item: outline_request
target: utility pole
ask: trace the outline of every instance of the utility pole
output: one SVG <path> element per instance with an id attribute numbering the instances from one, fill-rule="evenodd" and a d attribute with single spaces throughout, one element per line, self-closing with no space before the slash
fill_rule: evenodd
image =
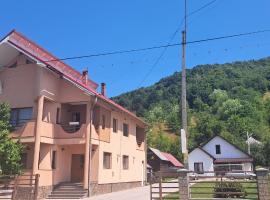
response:
<path id="1" fill-rule="evenodd" d="M 181 136 L 182 140 L 185 138 L 185 144 L 186 148 L 184 152 L 183 151 L 184 157 L 184 165 L 188 170 L 188 150 L 187 146 L 188 142 L 188 135 L 187 116 L 187 112 L 186 93 L 186 42 L 187 22 L 186 17 L 187 19 L 187 0 L 183 0 L 185 1 L 184 10 L 184 29 L 182 32 L 182 72 L 181 87 L 181 96 L 182 120 L 182 127 L 184 131 L 184 136 Z M 182 145 L 183 145 L 183 141 L 182 141 Z"/>
<path id="2" fill-rule="evenodd" d="M 251 155 L 250 143 L 249 138 L 252 136 L 248 134 L 250 133 L 247 131 L 247 140 L 248 150 L 248 154 Z"/>

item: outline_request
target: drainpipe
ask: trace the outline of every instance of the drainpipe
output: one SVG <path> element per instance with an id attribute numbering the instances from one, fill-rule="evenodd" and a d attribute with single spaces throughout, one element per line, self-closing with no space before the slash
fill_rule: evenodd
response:
<path id="1" fill-rule="evenodd" d="M 91 104 L 90 117 L 90 136 L 89 151 L 89 158 L 88 173 L 88 188 L 87 197 L 90 197 L 91 195 L 90 188 L 91 190 L 91 179 L 90 181 L 91 175 L 90 176 L 91 171 L 91 166 L 92 160 L 91 162 L 92 152 L 92 144 L 91 140 L 92 136 L 92 132 L 93 116 L 93 110 L 97 102 L 97 96 L 96 96 L 94 101 L 92 105 Z"/>

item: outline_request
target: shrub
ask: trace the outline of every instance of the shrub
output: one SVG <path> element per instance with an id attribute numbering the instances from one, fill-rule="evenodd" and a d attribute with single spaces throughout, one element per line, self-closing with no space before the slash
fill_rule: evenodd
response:
<path id="1" fill-rule="evenodd" d="M 217 198 L 235 198 L 233 197 L 240 198 L 245 198 L 247 194 L 242 184 L 241 183 L 233 182 L 220 182 L 216 183 L 214 188 L 214 192 L 223 192 L 225 193 L 223 194 L 214 194 L 214 197 Z M 240 194 L 228 194 L 228 193 L 232 193 L 236 192 Z M 228 192 L 227 194 L 225 192 Z"/>

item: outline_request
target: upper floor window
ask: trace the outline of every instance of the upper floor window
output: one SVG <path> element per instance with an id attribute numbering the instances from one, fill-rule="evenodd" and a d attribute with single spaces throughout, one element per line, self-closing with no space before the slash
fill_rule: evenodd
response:
<path id="1" fill-rule="evenodd" d="M 22 126 L 27 122 L 32 119 L 32 110 L 34 109 L 30 108 L 12 108 L 11 111 L 11 117 L 10 122 L 13 127 L 18 127 Z"/>
<path id="2" fill-rule="evenodd" d="M 129 125 L 125 123 L 123 123 L 123 135 L 127 137 L 129 136 Z"/>
<path id="3" fill-rule="evenodd" d="M 117 133 L 118 125 L 117 119 L 113 118 L 113 132 L 116 133 Z"/>
<path id="4" fill-rule="evenodd" d="M 216 154 L 221 154 L 221 146 L 219 145 L 215 145 L 216 150 Z"/>
<path id="5" fill-rule="evenodd" d="M 105 129 L 106 125 L 106 116 L 104 115 L 102 115 L 102 129 Z"/>
<path id="6" fill-rule="evenodd" d="M 103 152 L 103 168 L 106 169 L 111 169 L 111 160 L 112 154 L 108 152 Z"/>

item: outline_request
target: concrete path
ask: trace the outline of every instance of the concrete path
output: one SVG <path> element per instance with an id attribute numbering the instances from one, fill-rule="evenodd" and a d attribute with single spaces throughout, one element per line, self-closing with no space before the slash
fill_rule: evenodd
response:
<path id="1" fill-rule="evenodd" d="M 150 186 L 148 185 L 149 186 L 140 187 L 122 191 L 96 196 L 89 198 L 86 199 L 89 200 L 150 200 Z M 177 187 L 177 188 L 171 188 L 163 189 L 164 192 L 178 192 L 178 183 L 162 183 L 163 187 Z M 158 189 L 156 188 L 152 190 L 158 193 Z M 158 184 L 154 184 L 153 186 L 158 188 Z M 155 194 L 157 195 L 152 197 L 157 197 L 158 194 Z"/>
<path id="2" fill-rule="evenodd" d="M 116 192 L 96 196 L 84 199 L 91 200 L 150 200 L 150 187 L 148 186 L 143 186 L 145 187 L 140 187 L 127 190 Z"/>

